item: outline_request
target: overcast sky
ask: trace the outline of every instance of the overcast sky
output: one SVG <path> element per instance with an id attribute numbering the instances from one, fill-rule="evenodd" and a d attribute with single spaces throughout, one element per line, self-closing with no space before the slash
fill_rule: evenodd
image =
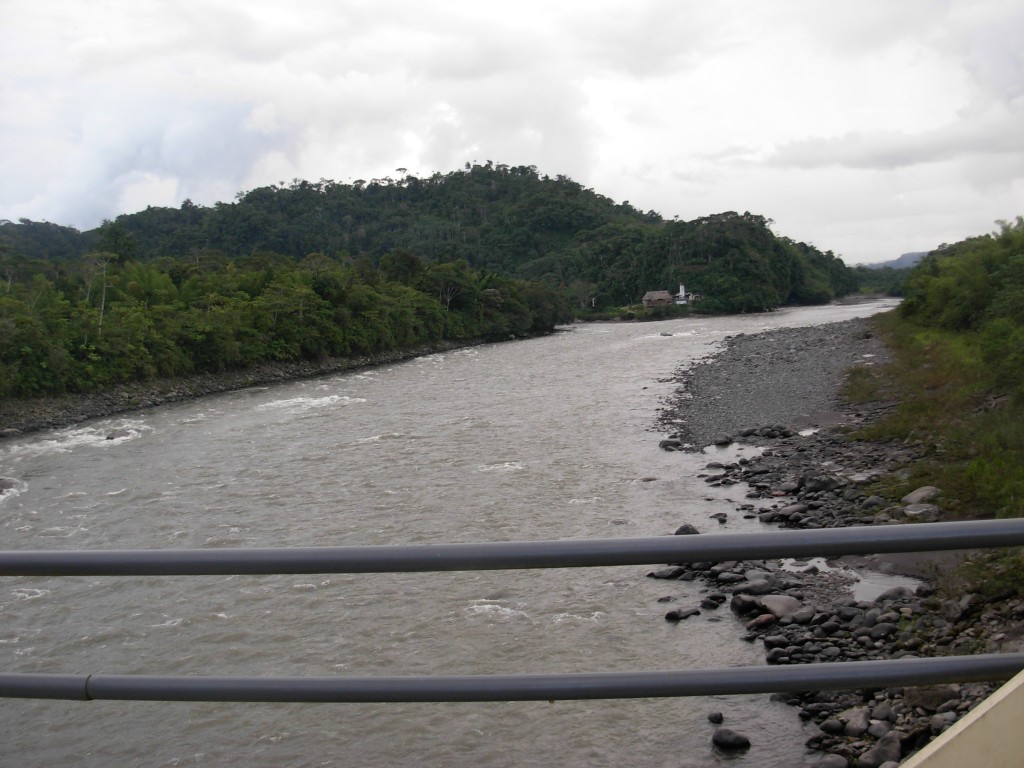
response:
<path id="1" fill-rule="evenodd" d="M 46 220 L 87 230 L 116 215 L 155 206 L 231 201 L 239 191 L 295 178 L 340 181 L 450 172 L 474 161 L 536 166 L 542 174 L 563 174 L 617 201 L 685 220 L 729 210 L 748 211 L 773 219 L 775 233 L 834 251 L 851 264 L 883 260 L 995 230 L 994 221 L 1024 214 L 1024 4 L 1017 0 L 525 0 L 490 2 L 483 0 L 202 0 L 71 2 L 67 0 L 0 0 L 0 218 Z"/>

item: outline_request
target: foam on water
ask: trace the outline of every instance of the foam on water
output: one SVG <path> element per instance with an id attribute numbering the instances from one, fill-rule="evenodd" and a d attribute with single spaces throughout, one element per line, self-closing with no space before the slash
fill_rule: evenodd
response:
<path id="1" fill-rule="evenodd" d="M 273 401 L 256 406 L 254 410 L 291 409 L 310 409 L 336 405 L 346 405 L 362 403 L 366 402 L 365 398 L 356 398 L 340 395 L 329 395 L 322 397 L 315 397 L 303 396 Z"/>
<path id="2" fill-rule="evenodd" d="M 519 472 L 525 470 L 525 464 L 515 461 L 506 462 L 484 465 L 480 465 L 476 468 L 481 472 L 491 472 L 495 471 L 506 472 Z"/>
<path id="3" fill-rule="evenodd" d="M 402 433 L 387 432 L 356 440 L 356 444 L 364 444 L 392 440 L 403 440 L 408 438 L 408 436 Z"/>
<path id="4" fill-rule="evenodd" d="M 591 611 L 593 612 L 579 614 L 567 613 L 562 613 L 556 614 L 553 618 L 554 624 L 575 623 L 588 623 L 595 624 L 608 615 L 604 612 L 600 611 Z"/>
<path id="5" fill-rule="evenodd" d="M 2 455 L 9 460 L 15 462 L 55 454 L 68 454 L 81 447 L 94 448 L 108 448 L 115 447 L 136 439 L 152 429 L 144 420 L 118 420 L 97 422 L 88 426 L 58 430 L 50 433 L 46 437 L 21 443 L 11 441 Z"/>
<path id="6" fill-rule="evenodd" d="M 28 484 L 20 479 L 14 478 L 3 478 L 9 481 L 12 486 L 0 492 L 0 505 L 5 503 L 20 495 L 28 489 Z"/>
<path id="7" fill-rule="evenodd" d="M 28 601 L 29 600 L 35 600 L 46 596 L 50 594 L 51 590 L 47 589 L 33 588 L 19 588 L 11 591 L 11 594 L 18 600 Z"/>
<path id="8" fill-rule="evenodd" d="M 521 618 L 529 619 L 528 614 L 521 610 L 504 605 L 497 601 L 485 600 L 476 600 L 466 610 L 473 615 L 481 615 L 500 620 L 506 621 Z"/>

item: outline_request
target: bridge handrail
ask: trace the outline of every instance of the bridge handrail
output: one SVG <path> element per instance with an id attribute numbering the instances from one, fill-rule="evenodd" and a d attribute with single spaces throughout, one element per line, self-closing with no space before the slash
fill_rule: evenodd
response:
<path id="1" fill-rule="evenodd" d="M 116 550 L 32 550 L 0 552 L 0 576 L 263 575 L 279 574 L 416 572 L 610 566 L 780 558 L 952 550 L 1024 545 L 1024 518 L 977 521 L 888 525 L 746 533 L 686 535 L 630 538 L 378 546 Z"/>
<path id="2" fill-rule="evenodd" d="M 686 535 L 642 538 L 392 546 L 237 549 L 13 551 L 0 552 L 0 576 L 264 575 L 277 574 L 407 572 L 608 566 L 965 549 L 1024 545 L 1024 519 L 1013 519 L 750 533 Z M 1024 669 L 1024 652 L 936 658 L 912 658 L 801 665 L 642 672 L 404 677 L 254 677 L 20 673 L 0 673 L 0 697 L 90 700 L 102 699 L 184 701 L 285 702 L 445 702 L 668 697 L 815 690 L 837 690 L 1007 679 Z"/>
<path id="3" fill-rule="evenodd" d="M 894 659 L 782 666 L 757 666 L 635 672 L 501 675 L 371 676 L 364 677 L 147 675 L 14 673 L 0 674 L 0 697 L 87 700 L 153 700 L 166 701 L 390 703 L 536 701 L 676 697 L 852 689 L 1009 679 L 1024 668 L 1024 652 L 951 657 Z"/>

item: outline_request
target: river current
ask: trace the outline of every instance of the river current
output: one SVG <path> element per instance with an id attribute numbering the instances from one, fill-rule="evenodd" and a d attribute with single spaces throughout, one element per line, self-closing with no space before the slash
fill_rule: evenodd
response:
<path id="1" fill-rule="evenodd" d="M 324 546 L 652 536 L 670 533 L 685 521 L 707 530 L 709 514 L 741 504 L 743 487 L 710 489 L 696 476 L 708 457 L 660 451 L 655 420 L 677 366 L 709 355 L 726 335 L 841 321 L 892 307 L 882 302 L 780 311 L 768 314 L 636 324 L 586 324 L 540 339 L 469 348 L 372 369 L 228 393 L 0 442 L 0 474 L 18 483 L 0 502 L 4 549 L 72 549 Z M 646 579 L 647 567 L 357 576 L 6 578 L 0 583 L 0 672 L 237 675 L 415 675 L 662 670 L 764 664 L 763 649 L 740 640 L 741 627 L 725 608 L 673 625 L 664 620 L 663 595 L 694 602 L 700 585 Z M 491 704 L 251 704 L 0 700 L 1 763 L 22 766 L 592 766 L 697 767 L 732 762 L 712 750 L 707 714 L 714 709 L 755 742 L 744 762 L 765 767 L 814 765 L 802 744 L 811 734 L 790 707 L 753 695 L 710 698 Z M 760 524 L 731 515 L 721 532 L 757 529 Z"/>

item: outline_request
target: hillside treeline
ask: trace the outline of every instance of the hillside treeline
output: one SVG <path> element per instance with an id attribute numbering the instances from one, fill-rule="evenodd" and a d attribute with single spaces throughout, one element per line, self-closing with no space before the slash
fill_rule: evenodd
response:
<path id="1" fill-rule="evenodd" d="M 49 270 L 20 275 L 8 270 L 0 287 L 0 397 L 21 397 L 100 390 L 122 382 L 243 368 L 270 361 L 290 361 L 366 355 L 413 347 L 443 339 L 502 338 L 548 332 L 568 315 L 557 293 L 542 285 L 473 270 L 464 262 L 425 263 L 407 250 L 387 253 L 377 267 L 364 260 L 350 265 L 317 253 L 298 261 L 267 251 L 229 260 L 197 253 L 186 259 L 130 260 L 112 250 L 90 251 L 83 259 L 50 266 Z M 114 240 L 123 233 L 113 225 L 103 235 Z"/>
<path id="2" fill-rule="evenodd" d="M 677 290 L 680 284 L 704 297 L 705 312 L 765 311 L 782 305 L 822 303 L 856 290 L 856 275 L 834 254 L 773 234 L 769 219 L 748 213 L 726 212 L 689 221 L 667 221 L 654 211 L 640 212 L 627 202 L 617 203 L 563 176 L 541 176 L 532 165 L 513 167 L 489 163 L 420 179 L 398 169 L 399 178 L 360 180 L 351 183 L 294 181 L 255 189 L 239 195 L 235 201 L 202 208 L 187 201 L 178 208 L 156 208 L 116 217 L 119 234 L 114 243 L 103 228 L 86 232 L 27 220 L 0 225 L 0 239 L 10 253 L 29 260 L 76 261 L 92 251 L 111 251 L 144 263 L 163 258 L 233 259 L 267 251 L 298 260 L 314 252 L 344 261 L 365 260 L 377 267 L 389 253 L 405 249 L 428 264 L 463 261 L 474 270 L 544 283 L 560 291 L 578 310 L 635 305 L 647 290 Z"/>
<path id="3" fill-rule="evenodd" d="M 918 325 L 965 334 L 971 338 L 971 346 L 981 357 L 989 384 L 1024 399 L 1024 216 L 1013 222 L 999 222 L 1000 231 L 994 234 L 971 238 L 956 244 L 943 246 L 930 254 L 911 272 L 904 285 L 905 299 L 900 308 L 902 316 Z"/>
<path id="4" fill-rule="evenodd" d="M 894 413 L 872 429 L 870 436 L 915 444 L 923 449 L 925 458 L 912 466 L 903 491 L 926 484 L 942 488 L 941 507 L 960 517 L 1024 516 L 1024 217 L 1012 222 L 1000 222 L 1000 231 L 938 248 L 913 268 L 905 284 L 905 297 L 896 313 L 879 319 L 894 353 L 888 372 L 898 389 L 900 404 Z M 1012 580 L 1018 584 L 1022 557 L 1012 555 Z M 872 369 L 861 368 L 862 379 Z"/>

